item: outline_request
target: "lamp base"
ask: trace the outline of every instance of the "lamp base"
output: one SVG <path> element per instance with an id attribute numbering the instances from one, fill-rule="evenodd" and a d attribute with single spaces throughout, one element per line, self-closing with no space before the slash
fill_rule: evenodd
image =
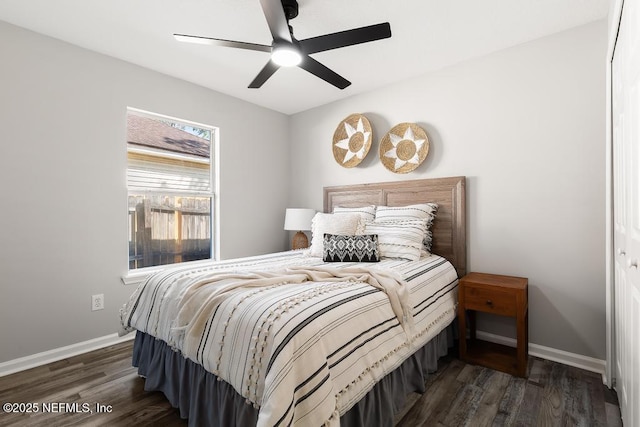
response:
<path id="1" fill-rule="evenodd" d="M 307 238 L 306 234 L 301 231 L 298 231 L 294 236 L 292 240 L 292 250 L 308 248 L 309 244 L 308 238 Z"/>

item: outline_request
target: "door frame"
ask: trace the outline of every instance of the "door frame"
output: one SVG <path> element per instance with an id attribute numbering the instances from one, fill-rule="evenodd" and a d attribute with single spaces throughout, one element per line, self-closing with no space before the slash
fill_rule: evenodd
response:
<path id="1" fill-rule="evenodd" d="M 605 261 L 606 307 L 606 356 L 605 377 L 606 385 L 612 388 L 615 387 L 615 307 L 614 254 L 613 196 L 613 141 L 612 118 L 612 70 L 613 58 L 622 15 L 624 0 L 611 0 L 608 18 L 608 34 L 606 76 L 606 153 L 605 157 L 606 165 L 606 210 L 605 214 L 606 228 L 605 250 L 606 254 Z"/>

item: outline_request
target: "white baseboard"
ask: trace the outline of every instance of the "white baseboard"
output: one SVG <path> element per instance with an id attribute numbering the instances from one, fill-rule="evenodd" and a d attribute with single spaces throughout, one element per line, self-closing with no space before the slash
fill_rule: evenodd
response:
<path id="1" fill-rule="evenodd" d="M 70 357 L 131 340 L 136 337 L 134 333 L 130 333 L 120 338 L 117 333 L 109 335 L 66 346 L 0 363 L 0 377 L 61 360 Z"/>
<path id="2" fill-rule="evenodd" d="M 529 355 L 575 367 L 602 375 L 603 383 L 606 384 L 606 361 L 565 351 L 531 343 L 529 343 Z M 477 331 L 476 335 L 478 339 L 487 341 L 512 347 L 516 347 L 517 342 L 515 339 L 489 333 L 482 331 Z"/>

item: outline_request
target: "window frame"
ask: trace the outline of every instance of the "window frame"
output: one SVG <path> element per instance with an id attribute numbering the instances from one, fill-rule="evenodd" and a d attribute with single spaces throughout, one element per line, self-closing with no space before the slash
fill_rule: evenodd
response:
<path id="1" fill-rule="evenodd" d="M 146 194 L 159 194 L 173 196 L 195 196 L 211 198 L 211 216 L 210 221 L 211 238 L 210 257 L 206 259 L 193 261 L 186 261 L 168 264 L 130 269 L 128 260 L 130 232 L 130 219 L 128 205 L 128 200 L 131 192 L 125 175 L 125 186 L 126 191 L 125 204 L 125 238 L 126 251 L 122 251 L 127 255 L 125 272 L 120 279 L 126 285 L 135 285 L 142 282 L 151 275 L 166 268 L 174 266 L 191 266 L 196 267 L 200 265 L 208 264 L 219 259 L 219 223 L 220 208 L 219 203 L 219 173 L 220 169 L 219 156 L 219 145 L 220 129 L 215 126 L 130 107 L 126 108 L 126 118 L 130 113 L 155 120 L 167 121 L 183 125 L 210 130 L 211 134 L 209 163 L 210 175 L 210 193 L 204 193 L 192 194 L 173 191 L 147 191 Z M 141 147 L 132 149 L 133 152 L 142 152 L 157 153 L 162 150 Z M 129 167 L 128 155 L 129 151 L 129 145 L 125 138 L 124 150 L 126 168 L 125 174 Z M 167 152 L 166 158 L 182 158 L 180 154 Z M 127 126 L 125 121 L 125 135 L 127 132 Z"/>

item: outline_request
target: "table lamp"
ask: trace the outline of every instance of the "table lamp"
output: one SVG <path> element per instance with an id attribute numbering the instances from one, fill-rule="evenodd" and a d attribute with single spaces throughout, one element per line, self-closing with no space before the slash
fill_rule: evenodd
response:
<path id="1" fill-rule="evenodd" d="M 316 211 L 312 209 L 302 208 L 286 208 L 284 230 L 297 231 L 292 240 L 292 250 L 306 248 L 310 245 L 306 235 L 303 231 L 311 230 L 311 223 Z"/>

